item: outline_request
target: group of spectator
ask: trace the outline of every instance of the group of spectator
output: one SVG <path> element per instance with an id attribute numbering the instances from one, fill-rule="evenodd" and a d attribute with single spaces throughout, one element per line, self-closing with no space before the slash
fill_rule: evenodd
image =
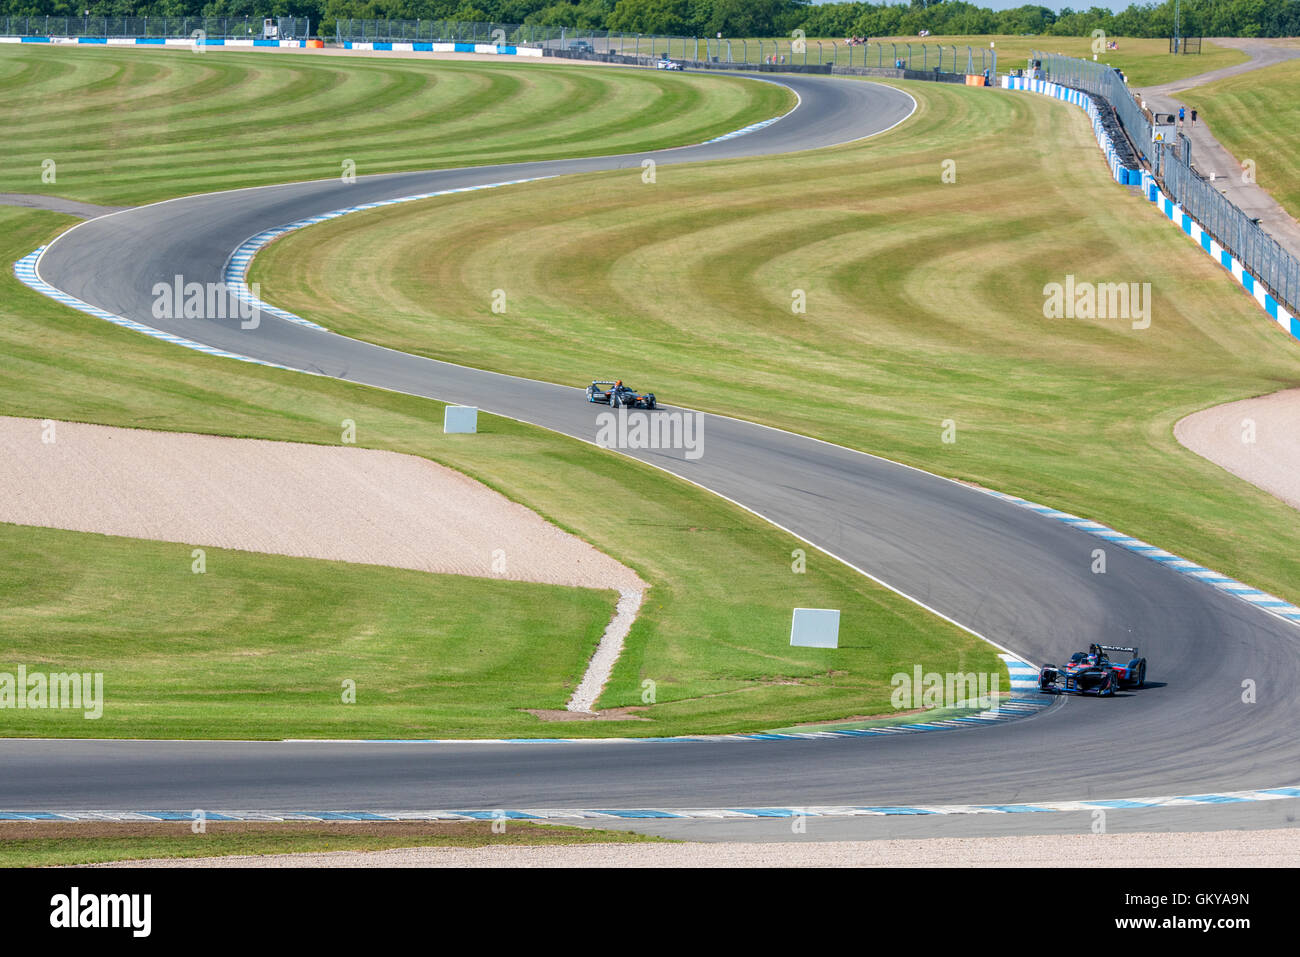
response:
<path id="1" fill-rule="evenodd" d="M 846 38 L 844 42 L 847 46 L 865 45 L 870 42 L 868 37 L 854 37 Z"/>

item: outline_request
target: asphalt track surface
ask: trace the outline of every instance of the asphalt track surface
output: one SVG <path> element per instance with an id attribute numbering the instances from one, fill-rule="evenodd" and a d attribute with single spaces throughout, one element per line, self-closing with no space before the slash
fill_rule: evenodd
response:
<path id="1" fill-rule="evenodd" d="M 703 457 L 691 460 L 665 451 L 628 452 L 736 501 L 1031 661 L 1059 660 L 1092 641 L 1139 645 L 1150 662 L 1149 687 L 1111 699 L 1073 699 L 1034 718 L 966 731 L 855 739 L 686 743 L 420 744 L 6 740 L 0 743 L 0 809 L 256 808 L 261 809 L 648 808 L 995 803 L 1153 796 L 1288 785 L 1300 782 L 1300 739 L 1294 697 L 1300 673 L 1297 628 L 1136 554 L 1109 547 L 1107 574 L 1091 572 L 1095 537 L 942 478 L 815 440 L 724 417 L 705 416 Z M 218 281 L 235 246 L 262 230 L 349 205 L 431 191 L 524 178 L 620 169 L 637 176 L 647 155 L 663 166 L 827 147 L 893 127 L 914 108 L 907 94 L 867 82 L 816 77 L 782 77 L 802 98 L 796 111 L 761 131 L 717 143 L 647 154 L 360 178 L 353 186 L 327 181 L 196 196 L 112 214 L 81 225 L 52 242 L 38 266 L 42 279 L 87 302 L 196 341 L 326 375 L 474 406 L 592 441 L 597 411 L 576 388 L 519 379 L 415 357 L 264 316 L 255 331 L 232 322 L 152 319 L 153 285 L 183 274 L 186 281 Z M 1257 682 L 1257 703 L 1242 703 L 1242 682 Z M 936 395 L 936 437 L 943 400 Z"/>

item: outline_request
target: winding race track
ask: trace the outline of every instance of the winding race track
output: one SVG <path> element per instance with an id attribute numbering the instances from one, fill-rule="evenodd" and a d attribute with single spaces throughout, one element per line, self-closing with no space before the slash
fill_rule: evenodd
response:
<path id="1" fill-rule="evenodd" d="M 1170 795 L 1291 785 L 1300 781 L 1300 727 L 1293 701 L 1300 674 L 1296 627 L 1144 557 L 1109 547 L 1107 574 L 1090 571 L 1098 538 L 951 481 L 854 451 L 738 420 L 707 415 L 702 458 L 664 451 L 628 452 L 730 498 L 1032 662 L 1060 659 L 1094 641 L 1138 645 L 1150 662 L 1150 687 L 1107 700 L 1075 699 L 1028 719 L 968 731 L 853 738 L 757 741 L 526 743 L 171 742 L 8 740 L 0 742 L 0 809 L 243 808 L 247 809 L 678 808 L 843 805 L 981 804 Z M 802 98 L 796 111 L 762 130 L 710 144 L 646 154 L 360 178 L 354 185 L 323 181 L 190 197 L 116 213 L 84 223 L 52 243 L 39 263 L 40 278 L 80 300 L 185 338 L 285 366 L 482 408 L 592 442 L 598 408 L 583 403 L 581 390 L 442 364 L 264 315 L 258 328 L 243 331 L 237 321 L 154 320 L 151 310 L 155 282 L 220 281 L 231 252 L 254 233 L 344 207 L 446 189 L 535 177 L 622 169 L 635 176 L 648 155 L 660 165 L 730 159 L 831 146 L 889 129 L 909 116 L 915 104 L 904 92 L 860 81 L 794 76 L 779 79 Z M 1245 679 L 1257 682 L 1257 703 L 1241 702 Z"/>

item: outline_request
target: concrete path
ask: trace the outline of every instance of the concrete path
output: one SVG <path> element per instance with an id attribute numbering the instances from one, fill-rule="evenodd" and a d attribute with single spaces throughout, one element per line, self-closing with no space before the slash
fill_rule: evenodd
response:
<path id="1" fill-rule="evenodd" d="M 1268 67 L 1292 59 L 1300 58 L 1300 40 L 1216 38 L 1213 43 L 1242 50 L 1252 57 L 1247 62 L 1161 85 L 1143 88 L 1140 93 L 1152 111 L 1176 114 L 1180 105 L 1186 106 L 1188 120 L 1184 128 L 1192 143 L 1192 164 L 1196 170 L 1206 175 L 1214 174 L 1216 187 L 1242 210 L 1259 219 L 1261 227 L 1300 260 L 1300 223 L 1266 191 L 1253 182 L 1244 181 L 1241 160 L 1250 157 L 1235 157 L 1213 136 L 1214 118 L 1200 112 L 1194 130 L 1190 122 L 1190 113 L 1197 103 L 1179 95 L 1185 91 L 1232 76 Z"/>

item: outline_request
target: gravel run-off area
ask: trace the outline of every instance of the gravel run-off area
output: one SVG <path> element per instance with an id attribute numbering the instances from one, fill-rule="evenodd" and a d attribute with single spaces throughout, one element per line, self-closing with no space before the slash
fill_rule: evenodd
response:
<path id="1" fill-rule="evenodd" d="M 1192 451 L 1280 499 L 1294 508 L 1300 509 L 1300 388 L 1255 398 L 1228 403 L 1192 414 L 1176 423 L 1175 436 L 1179 442 Z"/>
<path id="2" fill-rule="evenodd" d="M 830 842 L 607 844 L 556 846 L 506 846 L 467 848 L 408 848 L 369 852 L 327 852 L 306 854 L 123 862 L 121 866 L 170 867 L 754 867 L 1015 867 L 1019 866 L 1180 867 L 1293 867 L 1300 858 L 1300 828 L 1244 831 L 1231 830 L 1191 833 L 1096 834 Z"/>

